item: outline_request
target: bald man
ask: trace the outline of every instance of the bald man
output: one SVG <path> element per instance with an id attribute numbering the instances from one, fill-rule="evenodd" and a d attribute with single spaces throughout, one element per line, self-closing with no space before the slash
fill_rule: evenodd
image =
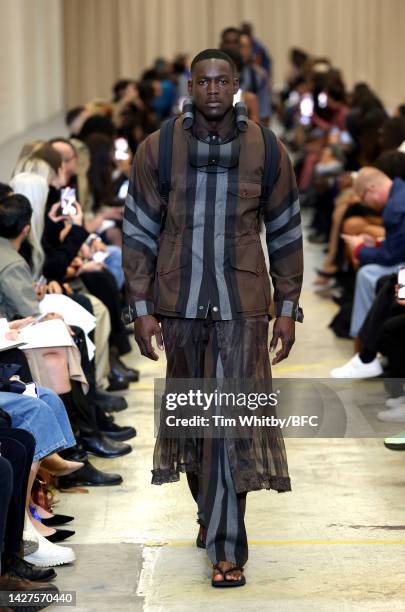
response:
<path id="1" fill-rule="evenodd" d="M 352 313 L 350 335 L 355 339 L 374 301 L 376 284 L 379 278 L 397 271 L 405 262 L 405 182 L 399 178 L 392 180 L 385 174 L 373 167 L 364 167 L 358 174 L 354 184 L 355 190 L 364 204 L 382 213 L 382 217 L 386 233 L 385 239 L 379 243 L 369 235 L 354 236 L 342 235 L 351 252 L 353 261 L 360 265 L 356 280 L 354 303 Z M 381 374 L 382 370 L 379 362 L 374 364 L 375 368 L 364 368 L 356 354 L 348 363 L 341 367 L 332 370 L 331 375 L 337 378 L 362 378 L 374 376 Z"/>

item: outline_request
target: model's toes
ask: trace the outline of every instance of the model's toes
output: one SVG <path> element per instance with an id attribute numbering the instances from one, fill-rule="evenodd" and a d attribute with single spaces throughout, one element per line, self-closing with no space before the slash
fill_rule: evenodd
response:
<path id="1" fill-rule="evenodd" d="M 224 580 L 224 578 L 222 574 L 217 570 L 214 570 L 213 579 L 214 581 L 219 582 Z"/>
<path id="2" fill-rule="evenodd" d="M 227 573 L 226 578 L 228 580 L 237 581 L 241 579 L 242 575 L 242 574 L 239 570 L 235 570 L 235 572 L 233 572 Z"/>

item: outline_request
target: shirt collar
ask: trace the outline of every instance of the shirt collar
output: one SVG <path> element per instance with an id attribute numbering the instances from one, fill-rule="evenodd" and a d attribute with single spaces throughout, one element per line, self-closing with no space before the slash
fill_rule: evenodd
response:
<path id="1" fill-rule="evenodd" d="M 209 121 L 199 114 L 198 119 L 198 123 L 195 119 L 195 113 L 192 101 L 192 98 L 186 98 L 183 108 L 182 121 L 183 129 L 190 132 L 198 139 L 211 144 L 223 144 L 233 140 L 242 132 L 246 131 L 248 124 L 247 110 L 245 105 L 240 102 L 236 104 L 226 116 L 219 129 L 213 132 Z"/>

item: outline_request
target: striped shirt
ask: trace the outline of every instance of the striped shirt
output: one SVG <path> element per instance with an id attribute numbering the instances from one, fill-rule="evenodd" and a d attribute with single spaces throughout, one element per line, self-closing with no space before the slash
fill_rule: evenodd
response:
<path id="1" fill-rule="evenodd" d="M 228 141 L 212 136 L 203 139 L 196 137 L 192 129 L 185 129 L 180 118 L 174 125 L 171 189 L 168 203 L 158 194 L 158 169 L 159 131 L 152 134 L 140 145 L 135 156 L 125 210 L 123 229 L 123 258 L 128 304 L 124 317 L 126 322 L 147 314 L 187 318 L 205 318 L 209 310 L 213 320 L 229 320 L 273 313 L 277 316 L 287 316 L 302 321 L 302 312 L 298 305 L 303 273 L 302 237 L 298 194 L 292 165 L 283 145 L 279 142 L 280 160 L 276 184 L 265 206 L 259 208 L 264 159 L 264 142 L 260 127 L 249 120 L 246 132 L 233 131 L 233 138 Z M 272 304 L 270 282 L 259 235 L 262 218 L 266 227 L 266 238 L 274 296 Z"/>

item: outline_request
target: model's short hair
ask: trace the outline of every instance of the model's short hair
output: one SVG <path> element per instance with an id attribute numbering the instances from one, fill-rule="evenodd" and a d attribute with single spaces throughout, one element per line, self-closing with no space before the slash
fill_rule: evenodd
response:
<path id="1" fill-rule="evenodd" d="M 0 236 L 4 238 L 11 239 L 17 238 L 25 226 L 30 224 L 32 213 L 32 208 L 30 202 L 24 195 L 12 193 L 0 198 Z"/>
<path id="2" fill-rule="evenodd" d="M 212 48 L 214 49 L 207 49 L 202 51 L 196 55 L 192 61 L 191 66 L 191 72 L 193 73 L 195 67 L 199 62 L 211 59 L 216 59 L 226 61 L 230 66 L 234 75 L 236 71 L 236 68 L 234 63 L 230 56 L 225 52 L 219 49 Z"/>

